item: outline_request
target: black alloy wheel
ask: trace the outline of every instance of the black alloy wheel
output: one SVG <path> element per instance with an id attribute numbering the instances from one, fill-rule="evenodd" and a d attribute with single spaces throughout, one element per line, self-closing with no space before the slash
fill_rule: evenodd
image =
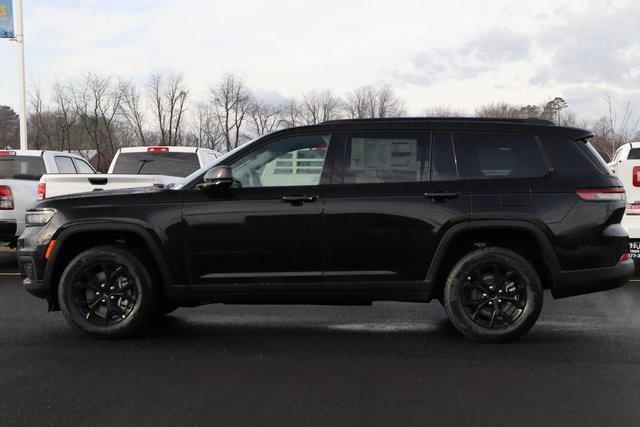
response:
<path id="1" fill-rule="evenodd" d="M 523 313 L 527 303 L 527 294 L 523 279 L 512 269 L 507 266 L 493 262 L 476 268 L 466 274 L 466 279 L 463 284 L 462 301 L 466 312 L 474 322 L 484 327 L 494 329 L 502 328 L 510 325 L 517 321 Z"/>
<path id="2" fill-rule="evenodd" d="M 87 267 L 79 275 L 74 287 L 75 307 L 83 317 L 96 325 L 112 325 L 122 322 L 132 313 L 139 297 L 139 289 L 135 279 L 129 272 L 126 266 L 110 261 L 95 263 Z"/>
<path id="3" fill-rule="evenodd" d="M 92 335 L 112 337 L 123 337 L 138 331 L 153 318 L 157 309 L 156 289 L 146 266 L 136 254 L 121 246 L 104 245 L 88 249 L 80 253 L 69 262 L 61 276 L 58 292 L 58 298 L 61 310 L 69 323 L 76 328 Z"/>
<path id="4" fill-rule="evenodd" d="M 537 271 L 523 256 L 510 249 L 495 247 L 485 247 L 465 254 L 450 271 L 442 295 L 443 304 L 449 318 L 454 326 L 467 337 L 480 342 L 503 342 L 513 340 L 523 335 L 534 325 L 542 309 L 543 297 L 543 288 Z"/>

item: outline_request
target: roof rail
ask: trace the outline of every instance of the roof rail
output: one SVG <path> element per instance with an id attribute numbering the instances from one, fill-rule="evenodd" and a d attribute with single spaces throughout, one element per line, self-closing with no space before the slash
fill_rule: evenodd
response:
<path id="1" fill-rule="evenodd" d="M 434 121 L 458 121 L 471 122 L 516 123 L 533 124 L 537 125 L 554 126 L 555 124 L 548 120 L 537 118 L 490 118 L 468 117 L 398 117 L 396 118 L 378 118 L 356 119 L 340 119 L 324 121 L 322 124 L 347 123 L 352 122 L 395 122 L 404 121 L 411 122 Z"/>

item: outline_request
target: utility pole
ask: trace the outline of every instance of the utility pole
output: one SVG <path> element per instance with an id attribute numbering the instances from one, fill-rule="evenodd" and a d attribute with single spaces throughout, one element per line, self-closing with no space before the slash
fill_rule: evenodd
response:
<path id="1" fill-rule="evenodd" d="M 19 100 L 19 116 L 20 138 L 20 149 L 25 151 L 28 147 L 27 143 L 26 94 L 25 69 L 24 46 L 23 13 L 22 4 L 22 0 L 14 0 L 15 10 L 15 21 L 16 27 L 15 36 L 15 40 L 17 44 L 18 63 Z"/>

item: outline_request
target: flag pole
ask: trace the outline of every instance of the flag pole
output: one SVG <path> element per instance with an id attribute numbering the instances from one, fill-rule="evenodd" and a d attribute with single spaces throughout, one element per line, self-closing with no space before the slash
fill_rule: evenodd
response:
<path id="1" fill-rule="evenodd" d="M 26 150 L 28 147 L 27 142 L 26 93 L 25 70 L 24 45 L 23 15 L 22 0 L 14 0 L 15 10 L 16 25 L 15 40 L 17 44 L 18 58 L 18 65 L 19 101 L 20 150 Z"/>

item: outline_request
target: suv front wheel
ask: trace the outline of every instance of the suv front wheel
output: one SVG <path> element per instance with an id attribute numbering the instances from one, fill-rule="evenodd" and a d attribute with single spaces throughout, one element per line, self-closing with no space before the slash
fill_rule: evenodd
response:
<path id="1" fill-rule="evenodd" d="M 70 324 L 80 330 L 95 335 L 117 337 L 129 335 L 140 329 L 154 314 L 156 310 L 155 294 L 151 278 L 143 263 L 131 252 L 116 246 L 100 246 L 82 252 L 72 259 L 62 274 L 58 291 L 59 303 L 64 316 Z"/>
<path id="2" fill-rule="evenodd" d="M 452 269 L 445 285 L 443 299 L 445 309 L 449 318 L 455 327 L 467 337 L 480 342 L 499 342 L 513 340 L 523 335 L 534 325 L 541 311 L 543 300 L 543 291 L 538 274 L 531 264 L 520 255 L 508 249 L 493 247 L 486 247 L 466 254 Z"/>

